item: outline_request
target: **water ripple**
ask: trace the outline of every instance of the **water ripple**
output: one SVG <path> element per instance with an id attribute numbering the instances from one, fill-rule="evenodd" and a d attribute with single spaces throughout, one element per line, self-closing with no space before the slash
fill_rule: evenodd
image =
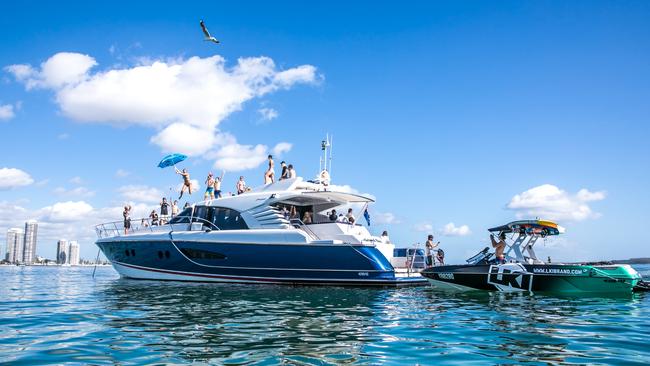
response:
<path id="1" fill-rule="evenodd" d="M 246 365 L 296 364 L 300 365 L 379 364 L 486 364 L 504 363 L 557 364 L 645 364 L 650 357 L 647 338 L 650 333 L 650 297 L 643 293 L 617 298 L 579 298 L 478 292 L 461 294 L 435 292 L 432 288 L 393 289 L 370 289 L 199 284 L 121 280 L 110 267 L 98 268 L 96 279 L 91 278 L 92 268 L 24 267 L 3 267 L 0 272 L 4 282 L 0 292 L 0 362 L 14 364 L 117 364 L 184 363 Z"/>

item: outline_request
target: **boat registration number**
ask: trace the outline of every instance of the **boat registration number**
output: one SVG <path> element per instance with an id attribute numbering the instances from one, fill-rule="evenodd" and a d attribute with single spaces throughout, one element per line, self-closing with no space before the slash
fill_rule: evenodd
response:
<path id="1" fill-rule="evenodd" d="M 438 276 L 440 279 L 453 280 L 454 280 L 454 276 L 453 273 L 439 273 Z"/>

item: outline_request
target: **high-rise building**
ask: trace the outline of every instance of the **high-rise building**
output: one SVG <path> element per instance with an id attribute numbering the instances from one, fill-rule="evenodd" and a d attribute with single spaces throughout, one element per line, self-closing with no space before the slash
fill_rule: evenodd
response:
<path id="1" fill-rule="evenodd" d="M 80 260 L 79 253 L 79 244 L 75 241 L 70 241 L 69 248 L 69 259 L 68 263 L 71 265 L 79 265 Z"/>
<path id="2" fill-rule="evenodd" d="M 37 233 L 38 227 L 38 223 L 34 220 L 30 220 L 25 223 L 24 240 L 24 246 L 23 253 L 22 262 L 26 264 L 32 264 L 34 261 L 36 253 Z"/>
<path id="3" fill-rule="evenodd" d="M 19 228 L 12 228 L 7 231 L 6 251 L 6 255 L 5 259 L 11 263 L 18 263 L 22 262 L 23 252 L 23 242 L 24 238 L 23 234 L 23 230 Z"/>
<path id="4" fill-rule="evenodd" d="M 60 239 L 57 243 L 57 255 L 56 260 L 57 264 L 64 264 L 68 263 L 69 255 L 69 250 L 68 241 L 65 239 Z"/>

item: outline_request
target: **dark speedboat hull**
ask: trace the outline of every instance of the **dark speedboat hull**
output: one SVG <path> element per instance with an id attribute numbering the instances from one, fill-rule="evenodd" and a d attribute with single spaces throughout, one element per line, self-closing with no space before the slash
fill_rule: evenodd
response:
<path id="1" fill-rule="evenodd" d="M 527 291 L 532 292 L 581 293 L 630 293 L 640 279 L 640 275 L 631 267 L 626 265 L 559 265 L 507 263 L 499 265 L 482 264 L 478 265 L 453 265 L 428 268 L 421 272 L 422 276 L 428 279 L 432 286 L 442 289 L 465 290 L 481 290 L 511 292 Z"/>

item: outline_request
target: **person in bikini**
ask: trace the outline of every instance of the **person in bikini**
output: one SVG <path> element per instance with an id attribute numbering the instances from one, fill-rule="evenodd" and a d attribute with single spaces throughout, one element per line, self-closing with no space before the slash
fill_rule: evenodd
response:
<path id="1" fill-rule="evenodd" d="M 269 184 L 274 182 L 274 172 L 273 167 L 274 169 L 274 163 L 272 155 L 268 155 L 268 168 L 264 175 L 264 184 Z"/>
<path id="2" fill-rule="evenodd" d="M 185 168 L 181 171 L 179 171 L 176 167 L 175 169 L 177 174 L 181 175 L 183 178 L 183 186 L 182 186 L 180 195 L 178 199 L 181 199 L 186 188 L 191 196 L 192 192 L 190 176 L 186 169 Z"/>
<path id="3" fill-rule="evenodd" d="M 215 180 L 212 172 L 210 172 L 207 177 L 205 182 L 206 186 L 206 190 L 204 194 L 204 200 L 207 200 L 208 198 L 213 199 L 215 198 L 214 187 Z"/>

